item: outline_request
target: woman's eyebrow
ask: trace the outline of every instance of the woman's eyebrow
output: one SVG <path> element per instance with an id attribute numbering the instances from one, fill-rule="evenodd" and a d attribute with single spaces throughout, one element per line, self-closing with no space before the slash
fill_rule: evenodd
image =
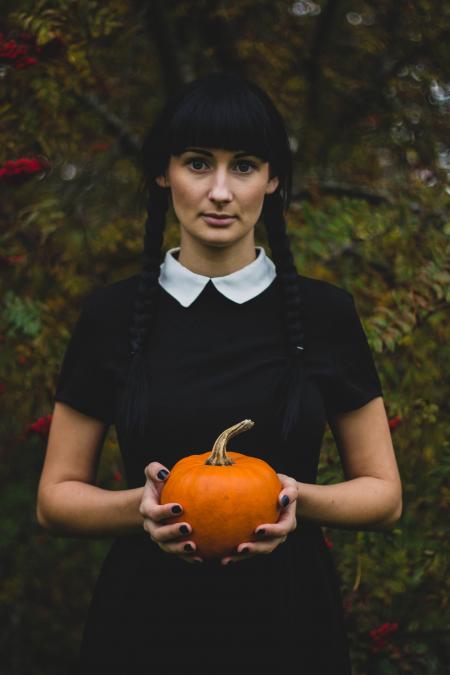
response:
<path id="1" fill-rule="evenodd" d="M 189 147 L 190 148 L 186 148 L 184 152 L 188 152 L 191 151 L 199 153 L 209 157 L 214 157 L 213 153 L 201 148 L 197 148 Z M 251 153 L 245 152 L 239 152 L 235 153 L 234 158 L 237 158 L 247 156 L 256 156 Z"/>

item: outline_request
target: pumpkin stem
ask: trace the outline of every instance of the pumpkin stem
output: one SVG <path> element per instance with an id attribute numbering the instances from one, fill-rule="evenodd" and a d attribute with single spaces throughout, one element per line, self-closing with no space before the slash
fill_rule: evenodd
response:
<path id="1" fill-rule="evenodd" d="M 206 465 L 211 465 L 222 466 L 235 464 L 236 463 L 227 456 L 226 445 L 231 438 L 253 427 L 255 423 L 251 419 L 247 419 L 223 431 L 215 441 L 211 454 L 205 462 Z"/>

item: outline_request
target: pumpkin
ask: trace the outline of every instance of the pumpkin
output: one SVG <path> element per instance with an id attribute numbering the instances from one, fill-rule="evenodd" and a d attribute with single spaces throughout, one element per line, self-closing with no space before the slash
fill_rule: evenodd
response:
<path id="1" fill-rule="evenodd" d="M 254 421 L 246 419 L 223 431 L 218 437 L 211 452 L 186 456 L 174 465 L 162 489 L 160 503 L 178 502 L 184 509 L 183 514 L 166 519 L 166 524 L 187 521 L 193 529 L 183 540 L 193 540 L 197 547 L 196 553 L 204 559 L 213 559 L 236 554 L 236 547 L 243 542 L 257 541 L 255 530 L 259 524 L 277 522 L 280 510 L 278 499 L 282 485 L 274 469 L 262 459 L 227 450 L 226 446 L 230 438 L 253 427 Z"/>

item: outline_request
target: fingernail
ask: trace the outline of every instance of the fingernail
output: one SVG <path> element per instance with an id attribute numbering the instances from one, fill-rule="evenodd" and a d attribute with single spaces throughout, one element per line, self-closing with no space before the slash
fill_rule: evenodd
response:
<path id="1" fill-rule="evenodd" d="M 250 550 L 246 547 L 245 547 L 239 551 L 241 552 L 239 553 L 244 554 L 246 553 Z"/>
<path id="2" fill-rule="evenodd" d="M 169 471 L 166 470 L 166 469 L 162 469 L 158 472 L 157 476 L 159 480 L 163 480 L 169 475 Z"/>
<path id="3" fill-rule="evenodd" d="M 286 495 L 285 494 L 282 498 L 281 502 L 283 507 L 286 507 L 289 503 L 290 501 L 288 496 Z"/>
<path id="4" fill-rule="evenodd" d="M 187 551 L 193 551 L 194 549 L 192 545 L 188 543 L 184 545 L 184 550 Z"/>
<path id="5" fill-rule="evenodd" d="M 189 529 L 186 525 L 182 525 L 179 527 L 179 531 L 183 534 L 185 534 L 189 533 Z"/>
<path id="6" fill-rule="evenodd" d="M 256 534 L 259 535 L 264 535 L 266 531 L 264 530 L 266 529 L 262 528 L 258 530 L 257 530 Z"/>
<path id="7" fill-rule="evenodd" d="M 181 513 L 182 509 L 181 506 L 177 505 L 174 505 L 171 510 L 172 510 L 173 513 L 177 514 Z"/>

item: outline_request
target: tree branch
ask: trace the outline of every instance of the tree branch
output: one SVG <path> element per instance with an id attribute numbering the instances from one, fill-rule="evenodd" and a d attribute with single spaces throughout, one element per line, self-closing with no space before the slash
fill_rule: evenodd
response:
<path id="1" fill-rule="evenodd" d="M 329 0 L 319 16 L 316 23 L 316 29 L 312 40 L 312 44 L 309 55 L 304 62 L 306 77 L 309 85 L 308 98 L 306 105 L 310 120 L 317 121 L 320 115 L 321 71 L 321 56 L 325 49 L 328 38 L 334 24 L 335 18 L 339 3 L 339 0 Z"/>
<path id="2" fill-rule="evenodd" d="M 77 92 L 73 92 L 74 97 L 84 104 L 88 106 L 98 114 L 102 118 L 105 123 L 105 127 L 115 136 L 125 152 L 135 154 L 139 152 L 141 143 L 139 137 L 131 131 L 123 120 L 111 110 L 110 110 L 105 102 L 101 101 L 96 93 L 92 92 L 83 92 L 80 94 Z"/>
<path id="3" fill-rule="evenodd" d="M 167 18 L 167 4 L 157 0 L 138 2 L 148 34 L 155 45 L 159 56 L 162 74 L 162 83 L 166 91 L 166 97 L 173 95 L 184 83 L 190 79 L 190 70 L 187 64 L 181 57 L 182 42 L 176 38 L 174 23 Z"/>
<path id="4" fill-rule="evenodd" d="M 377 205 L 385 203 L 394 204 L 394 198 L 388 191 L 372 189 L 368 187 L 360 187 L 332 181 L 322 181 L 314 185 L 318 192 L 328 195 L 344 196 L 357 199 L 362 199 L 372 204 Z M 292 194 L 292 201 L 312 200 L 313 197 L 308 189 L 302 189 Z"/>

